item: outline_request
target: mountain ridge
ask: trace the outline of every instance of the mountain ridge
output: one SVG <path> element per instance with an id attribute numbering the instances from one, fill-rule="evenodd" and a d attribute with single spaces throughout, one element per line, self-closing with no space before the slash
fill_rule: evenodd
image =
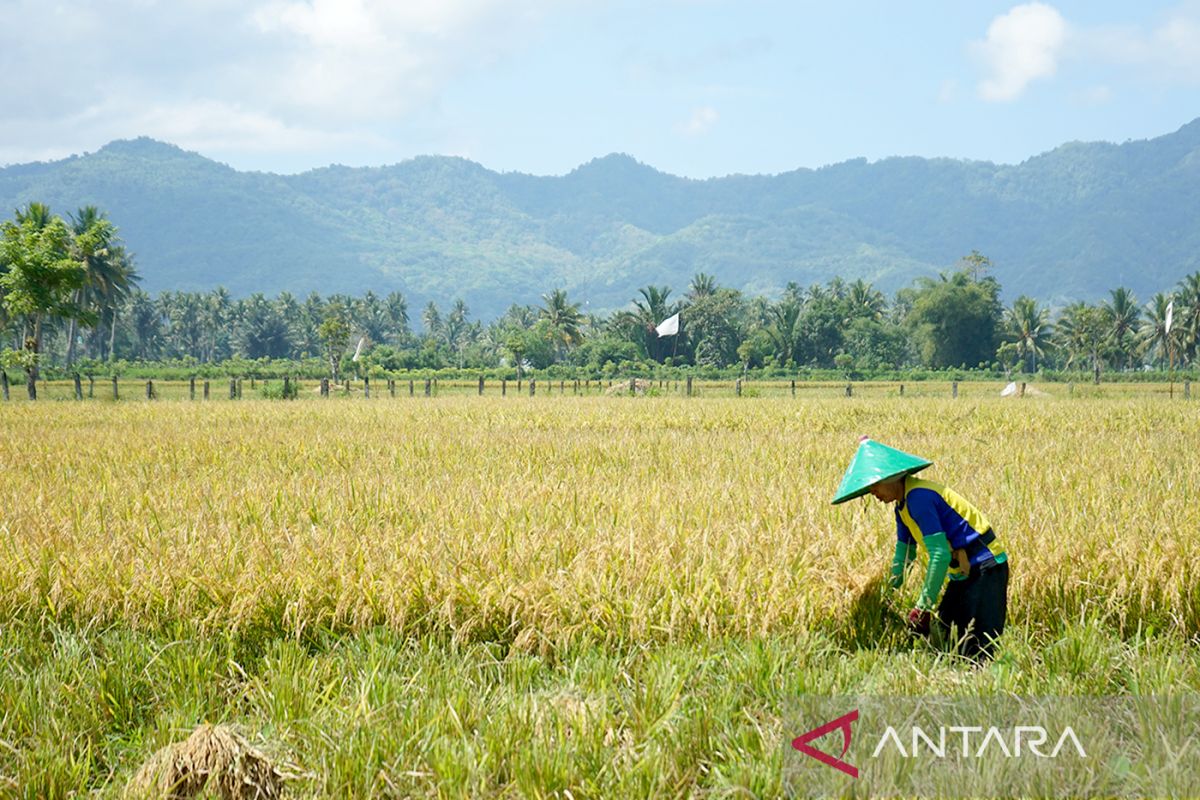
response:
<path id="1" fill-rule="evenodd" d="M 951 267 L 964 254 L 976 249 L 991 257 L 1007 298 L 1023 293 L 1051 302 L 1098 299 L 1122 284 L 1145 300 L 1197 268 L 1200 249 L 1200 118 L 1158 138 L 1120 143 L 1070 142 L 1016 164 L 900 156 L 871 161 L 860 159 L 779 173 L 694 179 L 665 174 L 627 154 L 610 152 L 557 177 L 495 171 L 460 157 L 422 156 L 378 167 L 327 166 L 292 175 L 242 171 L 148 136 L 110 142 L 94 153 L 0 168 L 0 203 L 10 209 L 38 199 L 60 214 L 94 203 L 118 225 L 149 290 L 206 290 L 222 284 L 233 293 L 404 291 L 413 305 L 464 298 L 478 316 L 495 316 L 511 302 L 537 302 L 543 293 L 560 286 L 595 312 L 625 305 L 641 285 L 667 285 L 682 293 L 694 272 L 711 272 L 721 283 L 754 292 L 775 293 L 787 283 L 866 278 L 888 292 Z"/>

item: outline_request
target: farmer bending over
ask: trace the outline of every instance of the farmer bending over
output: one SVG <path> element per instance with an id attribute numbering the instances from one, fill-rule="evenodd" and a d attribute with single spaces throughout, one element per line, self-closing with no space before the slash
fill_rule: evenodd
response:
<path id="1" fill-rule="evenodd" d="M 1005 624 L 1009 569 L 1005 552 L 998 545 L 995 534 L 984 514 L 954 491 L 941 484 L 916 478 L 913 474 L 931 466 L 931 462 L 863 437 L 833 501 L 835 505 L 870 492 L 878 501 L 895 504 L 897 540 L 888 586 L 893 590 L 901 588 L 908 565 L 915 559 L 917 544 L 928 552 L 928 567 L 916 606 L 905 618 L 910 629 L 921 634 L 929 634 L 932 611 L 944 584 L 946 588 L 938 609 L 939 622 L 947 628 L 956 625 L 963 655 L 979 660 L 990 658 L 994 641 L 1002 632 Z"/>

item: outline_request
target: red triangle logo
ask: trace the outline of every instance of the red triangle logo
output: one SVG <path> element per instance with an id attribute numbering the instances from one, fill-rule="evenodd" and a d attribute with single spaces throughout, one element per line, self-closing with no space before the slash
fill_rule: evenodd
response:
<path id="1" fill-rule="evenodd" d="M 855 709 L 847 714 L 809 731 L 796 738 L 792 742 L 793 748 L 825 764 L 841 771 L 854 778 L 858 778 L 859 770 L 850 764 L 813 747 L 809 743 L 835 730 L 841 730 L 843 735 L 843 747 L 840 755 L 844 757 L 850 745 L 852 732 L 851 724 L 859 718 L 859 711 Z"/>

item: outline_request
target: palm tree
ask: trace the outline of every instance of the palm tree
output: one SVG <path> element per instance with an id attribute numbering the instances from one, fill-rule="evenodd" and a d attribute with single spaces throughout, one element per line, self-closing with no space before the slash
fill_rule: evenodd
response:
<path id="1" fill-rule="evenodd" d="M 1070 367 L 1085 357 L 1089 359 L 1093 369 L 1098 371 L 1106 332 L 1109 326 L 1103 309 L 1080 301 L 1066 307 L 1055 326 L 1055 337 L 1057 345 L 1067 354 L 1066 367 Z"/>
<path id="2" fill-rule="evenodd" d="M 468 307 L 462 299 L 457 299 L 453 305 L 443 324 L 444 342 L 458 353 L 458 367 L 462 368 L 464 347 L 472 341 L 478 334 L 478 328 L 468 322 Z"/>
<path id="3" fill-rule="evenodd" d="M 72 256 L 83 265 L 83 283 L 74 293 L 72 300 L 84 323 L 95 324 L 103 307 L 112 295 L 127 292 L 130 281 L 128 271 L 123 268 L 122 259 L 114 258 L 115 228 L 95 206 L 86 206 L 79 209 L 75 215 L 71 215 L 73 239 Z M 66 364 L 69 368 L 74 362 L 79 319 L 74 316 L 68 322 Z"/>
<path id="4" fill-rule="evenodd" d="M 428 336 L 436 340 L 442 339 L 444 332 L 444 323 L 442 319 L 441 314 L 434 301 L 430 301 L 422 313 L 422 323 Z"/>
<path id="5" fill-rule="evenodd" d="M 361 298 L 355 301 L 352 310 L 354 316 L 353 323 L 371 342 L 382 343 L 388 340 L 391 326 L 388 310 L 383 300 L 371 290 L 367 290 Z"/>
<path id="6" fill-rule="evenodd" d="M 698 272 L 692 279 L 687 296 L 687 299 L 692 302 L 714 295 L 717 291 L 718 287 L 715 277 L 709 274 L 702 272 Z"/>
<path id="7" fill-rule="evenodd" d="M 22 225 L 28 221 L 32 222 L 35 230 L 42 230 L 50 224 L 54 217 L 47 205 L 39 202 L 31 202 L 23 209 L 16 209 L 15 214 L 16 225 Z"/>
<path id="8" fill-rule="evenodd" d="M 657 325 L 678 311 L 678 306 L 667 303 L 671 291 L 669 287 L 657 287 L 652 285 L 639 289 L 642 300 L 634 299 L 634 315 L 641 328 L 644 346 L 648 356 L 657 362 L 662 360 L 659 353 L 659 338 L 656 331 Z"/>
<path id="9" fill-rule="evenodd" d="M 1145 317 L 1142 321 L 1137 337 L 1139 354 L 1161 367 L 1179 353 L 1179 339 L 1180 327 L 1173 323 L 1170 333 L 1166 328 L 1166 319 L 1168 306 L 1175 298 L 1160 292 L 1156 294 L 1147 305 Z"/>
<path id="10" fill-rule="evenodd" d="M 846 298 L 850 313 L 850 319 L 864 317 L 877 320 L 882 317 L 886 306 L 886 302 L 882 293 L 874 289 L 872 285 L 858 278 L 848 288 Z"/>
<path id="11" fill-rule="evenodd" d="M 1039 308 L 1035 300 L 1026 296 L 1021 296 L 1015 300 L 1012 307 L 1005 312 L 1008 337 L 1016 343 L 1018 356 L 1027 364 L 1031 373 L 1037 371 L 1037 359 L 1044 355 L 1050 341 L 1052 326 L 1048 324 L 1049 309 Z"/>
<path id="12" fill-rule="evenodd" d="M 409 335 L 409 317 L 407 301 L 403 294 L 399 292 L 390 292 L 385 300 L 391 338 L 394 344 L 402 345 Z"/>
<path id="13" fill-rule="evenodd" d="M 565 290 L 555 289 L 548 294 L 543 295 L 544 307 L 539 310 L 539 318 L 548 321 L 555 347 L 557 359 L 561 359 L 566 350 L 582 342 L 582 334 L 580 328 L 583 318 L 578 305 L 568 301 Z"/>
<path id="14" fill-rule="evenodd" d="M 783 365 L 795 362 L 798 358 L 801 307 L 799 303 L 791 299 L 786 299 L 768 308 L 769 324 L 763 328 L 771 339 L 774 346 L 777 363 Z"/>
<path id="15" fill-rule="evenodd" d="M 1107 342 L 1120 361 L 1123 367 L 1128 367 L 1136 350 L 1136 335 L 1141 312 L 1132 293 L 1123 287 L 1110 291 L 1110 300 L 1103 303 L 1102 307 L 1108 327 Z"/>
<path id="16" fill-rule="evenodd" d="M 232 317 L 233 301 L 228 291 L 223 287 L 219 287 L 204 297 L 201 312 L 202 326 L 205 332 L 204 342 L 202 348 L 204 362 L 220 361 L 229 354 L 230 333 L 229 329 Z M 318 318 L 314 326 L 313 336 L 316 336 L 315 329 L 322 319 Z M 319 352 L 319 338 L 318 345 L 312 352 Z"/>
<path id="17" fill-rule="evenodd" d="M 242 309 L 238 339 L 239 349 L 244 356 L 251 359 L 264 358 L 286 358 L 292 348 L 291 329 L 277 307 L 261 293 L 256 293 L 240 303 Z"/>
<path id="18" fill-rule="evenodd" d="M 1182 278 L 1174 311 L 1174 322 L 1172 330 L 1179 329 L 1179 343 L 1185 364 L 1195 360 L 1200 344 L 1200 270 Z"/>

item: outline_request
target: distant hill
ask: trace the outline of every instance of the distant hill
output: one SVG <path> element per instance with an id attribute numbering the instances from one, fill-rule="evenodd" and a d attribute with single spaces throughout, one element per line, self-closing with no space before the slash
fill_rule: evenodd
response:
<path id="1" fill-rule="evenodd" d="M 1050 302 L 1098 298 L 1122 284 L 1144 300 L 1200 266 L 1200 123 L 1198 119 L 1170 135 L 1125 144 L 1070 143 L 1016 165 L 912 157 L 854 161 L 771 176 L 736 176 L 698 181 L 667 175 L 621 154 L 598 158 L 559 178 L 493 172 L 463 158 L 425 157 L 377 168 L 329 167 L 291 176 L 241 171 L 151 139 L 112 142 L 94 154 L 0 169 L 0 208 L 7 212 L 34 199 L 63 214 L 90 203 L 106 210 L 135 256 L 146 290 L 205 290 L 221 284 L 234 293 L 404 291 L 414 311 L 431 299 L 443 304 L 461 296 L 476 315 L 491 317 L 513 302 L 537 302 L 543 293 L 560 286 L 594 311 L 624 306 L 640 286 L 667 284 L 681 295 L 694 272 L 712 272 L 722 283 L 758 293 L 776 292 L 792 280 L 804 285 L 838 276 L 867 279 L 888 292 L 944 269 L 975 248 L 992 258 L 1007 299 L 1024 292 Z"/>

